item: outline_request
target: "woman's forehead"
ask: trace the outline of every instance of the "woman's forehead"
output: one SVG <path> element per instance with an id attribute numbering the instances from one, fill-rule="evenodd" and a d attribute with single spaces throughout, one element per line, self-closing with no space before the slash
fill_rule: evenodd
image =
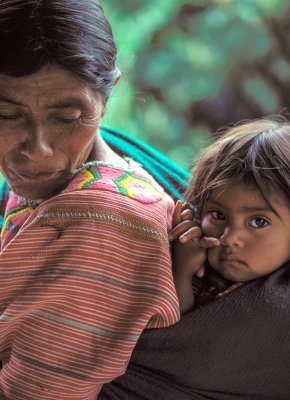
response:
<path id="1" fill-rule="evenodd" d="M 0 101 L 14 102 L 24 106 L 29 106 L 31 102 L 35 102 L 39 105 L 46 106 L 54 106 L 54 104 L 79 103 L 84 106 L 97 101 L 99 97 L 95 91 L 86 83 L 69 71 L 55 67 L 47 67 L 31 75 L 23 77 L 14 77 L 0 74 Z"/>

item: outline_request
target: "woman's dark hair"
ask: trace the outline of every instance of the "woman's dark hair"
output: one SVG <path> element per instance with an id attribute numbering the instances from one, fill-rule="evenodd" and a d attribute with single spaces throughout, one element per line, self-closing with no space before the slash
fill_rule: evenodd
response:
<path id="1" fill-rule="evenodd" d="M 277 192 L 283 194 L 286 200 L 290 204 L 290 128 L 288 121 L 278 121 L 267 119 L 261 119 L 238 125 L 228 130 L 211 145 L 203 151 L 198 159 L 192 172 L 193 177 L 190 182 L 190 186 L 185 195 L 186 200 L 193 203 L 200 213 L 212 190 L 220 188 L 226 190 L 233 185 L 241 183 L 256 187 L 260 191 L 268 205 L 273 209 L 268 199 L 269 195 Z"/>
<path id="2" fill-rule="evenodd" d="M 116 58 L 116 47 L 110 25 L 103 12 L 101 5 L 95 0 L 0 0 L 0 73 L 11 76 L 20 77 L 31 75 L 48 65 L 58 66 L 74 73 L 100 93 L 105 104 L 107 100 L 119 74 L 115 64 Z"/>

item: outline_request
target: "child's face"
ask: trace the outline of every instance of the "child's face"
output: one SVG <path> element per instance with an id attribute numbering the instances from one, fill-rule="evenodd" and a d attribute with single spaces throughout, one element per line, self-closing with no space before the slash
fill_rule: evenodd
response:
<path id="1" fill-rule="evenodd" d="M 226 279 L 238 282 L 245 282 L 270 273 L 277 269 L 290 258 L 290 207 L 283 195 L 270 195 L 268 200 L 279 216 L 269 208 L 258 189 L 242 184 L 238 184 L 221 190 L 213 191 L 202 211 L 201 225 L 204 235 L 221 239 L 221 245 L 208 249 L 208 261 L 211 266 Z"/>

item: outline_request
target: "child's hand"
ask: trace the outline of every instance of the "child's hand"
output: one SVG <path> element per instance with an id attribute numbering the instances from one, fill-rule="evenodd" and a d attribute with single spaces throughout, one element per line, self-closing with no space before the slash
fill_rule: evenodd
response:
<path id="1" fill-rule="evenodd" d="M 174 274 L 181 275 L 185 278 L 188 279 L 195 275 L 201 278 L 204 274 L 205 270 L 205 263 L 207 256 L 207 249 L 211 247 L 218 246 L 220 243 L 219 239 L 202 236 L 202 231 L 198 225 L 198 221 L 193 218 L 193 211 L 180 201 L 179 200 L 176 204 L 173 216 L 173 228 L 169 234 L 169 238 L 173 243 L 173 262 Z"/>
<path id="2" fill-rule="evenodd" d="M 192 277 L 195 275 L 200 278 L 204 275 L 205 269 L 205 262 L 207 258 L 207 248 L 221 244 L 219 240 L 214 238 L 203 237 L 199 222 L 194 219 L 193 211 L 180 201 L 178 201 L 175 207 L 173 218 L 173 229 L 169 234 L 169 238 L 172 242 L 173 276 L 180 307 L 181 313 L 188 312 L 194 305 L 194 297 L 192 289 Z"/>

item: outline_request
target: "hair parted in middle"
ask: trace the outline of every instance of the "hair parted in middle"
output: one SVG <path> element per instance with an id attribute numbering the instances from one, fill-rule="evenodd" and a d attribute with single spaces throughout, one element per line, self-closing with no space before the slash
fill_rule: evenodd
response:
<path id="1" fill-rule="evenodd" d="M 224 133 L 212 144 L 201 152 L 192 171 L 193 176 L 184 198 L 196 207 L 200 213 L 211 192 L 216 189 L 226 189 L 235 184 L 242 183 L 256 187 L 261 193 L 268 205 L 272 208 L 268 200 L 269 194 L 278 192 L 284 196 L 290 204 L 290 123 L 286 120 L 259 119 L 253 121 L 239 124 L 229 129 Z"/>
<path id="2" fill-rule="evenodd" d="M 96 0 L 0 0 L 0 74 L 16 77 L 28 76 L 35 73 L 48 66 L 56 66 L 73 73 L 100 93 L 104 104 L 106 103 L 116 82 L 120 76 L 120 72 L 116 66 L 117 51 L 110 23 L 104 14 L 101 4 Z"/>

